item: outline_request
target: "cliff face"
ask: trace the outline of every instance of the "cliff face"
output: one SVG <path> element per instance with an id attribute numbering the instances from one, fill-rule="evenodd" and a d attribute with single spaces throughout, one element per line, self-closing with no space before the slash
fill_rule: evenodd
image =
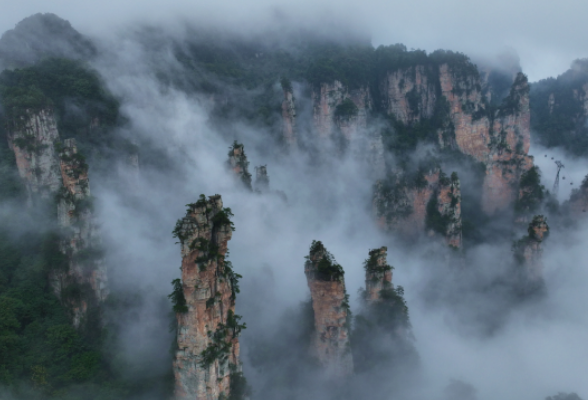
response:
<path id="1" fill-rule="evenodd" d="M 381 290 L 392 288 L 392 267 L 387 264 L 387 247 L 384 246 L 380 248 L 369 251 L 369 257 L 366 261 L 364 267 L 366 274 L 365 283 L 366 281 L 366 299 L 368 302 L 372 302 L 381 300 Z"/>
<path id="2" fill-rule="evenodd" d="M 521 174 L 532 167 L 532 157 L 528 156 L 530 144 L 530 126 L 529 87 L 526 77 L 522 74 L 518 74 L 503 107 L 493 113 L 486 110 L 486 106 L 482 103 L 482 96 L 479 81 L 475 76 L 469 76 L 465 79 L 457 79 L 455 73 L 446 63 L 440 66 L 440 80 L 442 93 L 450 105 L 450 114 L 454 129 L 456 143 L 459 150 L 485 164 L 486 172 L 483 186 L 482 207 L 487 214 L 492 214 L 507 207 L 517 199 L 517 187 Z"/>
<path id="3" fill-rule="evenodd" d="M 248 189 L 252 190 L 251 175 L 248 171 L 249 161 L 248 163 L 247 157 L 244 150 L 244 146 L 236 141 L 235 141 L 231 147 L 228 156 L 229 158 L 227 162 L 227 165 L 245 186 Z"/>
<path id="4" fill-rule="evenodd" d="M 229 219 L 230 209 L 223 208 L 222 199 L 218 194 L 207 199 L 203 195 L 198 202 L 190 204 L 185 217 L 178 221 L 174 233 L 180 239 L 182 259 L 181 293 L 185 300 L 185 310 L 176 313 L 178 326 L 177 331 L 177 349 L 173 366 L 175 378 L 175 398 L 186 399 L 213 400 L 230 396 L 231 374 L 241 371 L 238 335 L 243 326 L 237 324 L 240 317 L 235 315 L 235 296 L 238 291 L 238 275 L 233 272 L 230 262 L 225 259 L 227 252 L 227 243 L 232 237 L 232 224 Z"/>
<path id="5" fill-rule="evenodd" d="M 315 129 L 319 137 L 324 139 L 332 136 L 336 126 L 346 139 L 350 141 L 356 138 L 360 129 L 367 127 L 367 117 L 371 104 L 371 97 L 368 88 L 362 88 L 349 91 L 339 80 L 332 83 L 322 83 L 319 88 L 314 88 L 312 93 L 313 111 L 313 121 Z"/>
<path id="6" fill-rule="evenodd" d="M 396 119 L 404 124 L 408 124 L 423 119 L 432 117 L 435 111 L 435 105 L 437 96 L 434 82 L 431 78 L 431 73 L 428 67 L 421 65 L 417 65 L 412 67 L 389 72 L 380 84 L 380 89 L 383 94 L 384 106 L 388 114 L 394 115 Z"/>
<path id="7" fill-rule="evenodd" d="M 93 217 L 89 182 L 87 173 L 88 167 L 83 157 L 78 153 L 75 141 L 71 139 L 66 140 L 61 144 L 53 113 L 49 108 L 36 112 L 29 112 L 21 120 L 14 124 L 14 129 L 9 136 L 9 144 L 14 151 L 19 172 L 27 188 L 30 202 L 34 203 L 38 200 L 49 201 L 57 197 L 57 224 L 60 231 L 60 250 L 65 256 L 67 265 L 63 268 L 52 270 L 49 274 L 49 282 L 55 294 L 70 308 L 74 326 L 79 327 L 89 307 L 98 306 L 108 294 L 106 268 L 103 262 L 100 249 L 100 238 Z"/>
<path id="8" fill-rule="evenodd" d="M 25 184 L 29 197 L 29 202 L 39 197 L 48 200 L 61 186 L 61 180 L 58 159 L 54 145 L 59 136 L 53 112 L 48 108 L 37 112 L 27 111 L 26 116 L 15 122 L 13 131 L 8 135 L 9 145 L 14 152 L 19 173 Z"/>
<path id="9" fill-rule="evenodd" d="M 516 77 L 508 96 L 499 108 L 491 107 L 482 93 L 482 82 L 475 66 L 465 59 L 459 62 L 439 62 L 437 71 L 432 70 L 433 66 L 423 66 L 419 65 L 390 72 L 380 83 L 385 108 L 396 120 L 406 125 L 436 118 L 438 140 L 440 146 L 454 148 L 482 163 L 486 166 L 486 174 L 483 184 L 482 208 L 487 215 L 508 208 L 517 198 L 517 189 L 521 174 L 530 169 L 533 165 L 532 158 L 528 154 L 530 143 L 530 122 L 529 87 L 526 77 L 520 72 Z"/>
<path id="10" fill-rule="evenodd" d="M 408 185 L 404 177 L 399 175 L 387 180 L 381 180 L 376 182 L 373 199 L 373 210 L 381 227 L 387 230 L 396 231 L 407 237 L 415 237 L 425 232 L 432 236 L 437 233 L 443 236 L 448 245 L 461 248 L 461 195 L 459 179 L 455 173 L 449 178 L 438 169 L 434 169 L 424 174 L 416 184 Z"/>
<path id="11" fill-rule="evenodd" d="M 521 268 L 521 278 L 524 291 L 530 291 L 537 288 L 543 281 L 543 272 L 542 255 L 543 251 L 542 244 L 549 234 L 549 228 L 543 215 L 536 215 L 528 226 L 528 235 L 515 243 L 514 248 L 515 260 Z"/>
<path id="12" fill-rule="evenodd" d="M 346 292 L 342 267 L 336 263 L 333 257 L 324 247 L 321 242 L 314 241 L 311 247 L 307 262 L 305 264 L 305 272 L 311 293 L 315 324 L 315 336 L 313 340 L 314 353 L 329 375 L 339 377 L 350 375 L 353 371 L 353 362 L 349 340 L 349 311 L 348 296 Z"/>
<path id="13" fill-rule="evenodd" d="M 66 139 L 60 153 L 60 168 L 63 185 L 58 194 L 57 215 L 59 225 L 62 229 L 61 252 L 66 255 L 69 262 L 69 267 L 67 271 L 53 271 L 50 275 L 51 283 L 55 293 L 63 298 L 69 287 L 78 285 L 83 288 L 82 295 L 76 299 L 72 298 L 68 300 L 72 308 L 74 316 L 74 325 L 78 326 L 85 314 L 89 304 L 96 305 L 105 299 L 108 293 L 106 268 L 102 259 L 100 249 L 101 241 L 95 225 L 92 209 L 89 181 L 87 173 L 88 167 L 84 159 L 78 152 L 74 139 Z"/>
<path id="14" fill-rule="evenodd" d="M 296 114 L 296 109 L 294 99 L 291 86 L 283 88 L 284 98 L 282 104 L 283 137 L 286 144 L 289 148 L 297 148 Z"/>

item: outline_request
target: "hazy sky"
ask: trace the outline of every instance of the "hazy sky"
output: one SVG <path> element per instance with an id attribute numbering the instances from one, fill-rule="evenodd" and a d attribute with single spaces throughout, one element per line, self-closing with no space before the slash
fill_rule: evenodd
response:
<path id="1" fill-rule="evenodd" d="M 122 1 L 98 0 L 1 0 L 0 31 L 4 32 L 25 17 L 38 12 L 52 12 L 70 21 L 82 33 L 103 34 L 132 21 L 143 21 L 172 23 L 179 16 L 198 22 L 215 22 L 240 29 L 256 29 L 269 23 L 278 25 L 288 22 L 321 26 L 330 25 L 342 30 L 356 26 L 370 31 L 375 45 L 403 42 L 409 48 L 421 48 L 429 51 L 440 48 L 490 55 L 506 48 L 514 48 L 520 55 L 523 68 L 532 81 L 561 73 L 567 69 L 573 59 L 588 56 L 584 38 L 588 35 L 588 25 L 584 22 L 588 11 L 588 2 L 580 0 L 498 0 L 490 1 L 468 0 L 413 0 L 409 1 L 377 0 L 352 1 L 346 0 L 298 0 L 294 1 L 276 0 L 218 0 L 213 2 L 200 0 L 126 0 Z"/>

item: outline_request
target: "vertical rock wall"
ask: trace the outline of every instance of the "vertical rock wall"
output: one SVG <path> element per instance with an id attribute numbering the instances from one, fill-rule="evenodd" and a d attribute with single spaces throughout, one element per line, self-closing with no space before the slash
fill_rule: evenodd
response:
<path id="1" fill-rule="evenodd" d="M 101 242 L 94 218 L 88 175 L 88 166 L 82 156 L 78 153 L 76 144 L 74 139 L 67 139 L 63 143 L 60 153 L 60 168 L 63 185 L 57 196 L 58 200 L 57 209 L 58 224 L 62 229 L 61 251 L 66 255 L 69 261 L 69 267 L 67 271 L 53 271 L 50 275 L 51 283 L 55 293 L 63 298 L 63 292 L 73 285 L 77 285 L 84 289 L 79 300 L 69 299 L 74 315 L 74 325 L 78 326 L 86 311 L 89 304 L 96 305 L 104 300 L 108 294 L 106 268 L 101 253 Z"/>
<path id="2" fill-rule="evenodd" d="M 439 63 L 437 71 L 431 70 L 431 66 L 414 66 L 389 72 L 380 84 L 385 110 L 398 121 L 406 125 L 432 118 L 437 113 L 438 120 L 442 116 L 444 121 L 438 129 L 439 145 L 443 147 L 447 146 L 455 148 L 485 165 L 486 173 L 483 185 L 482 207 L 485 213 L 490 215 L 508 208 L 517 198 L 518 183 L 522 174 L 533 166 L 532 158 L 528 154 L 530 143 L 530 125 L 529 86 L 526 77 L 521 73 L 517 74 L 508 96 L 498 109 L 491 108 L 482 93 L 480 77 L 475 66 L 465 59 L 454 63 Z M 434 109 L 444 103 L 448 109 Z M 447 103 L 436 101 L 440 98 Z"/>
<path id="3" fill-rule="evenodd" d="M 313 340 L 313 345 L 316 356 L 325 369 L 328 375 L 335 377 L 342 377 L 353 373 L 353 362 L 349 339 L 349 309 L 348 296 L 345 289 L 344 274 L 342 267 L 336 263 L 333 257 L 325 248 L 321 242 L 314 241 L 311 247 L 307 262 L 305 264 L 305 272 L 311 293 L 315 323 L 315 336 Z"/>
<path id="4" fill-rule="evenodd" d="M 369 257 L 366 261 L 364 267 L 366 274 L 365 283 L 366 281 L 366 300 L 369 302 L 379 301 L 381 291 L 392 287 L 392 267 L 387 264 L 387 247 L 383 246 L 383 247 L 369 251 Z"/>
<path id="5" fill-rule="evenodd" d="M 360 130 L 367 128 L 367 118 L 372 102 L 370 93 L 367 87 L 357 89 L 349 91 L 339 80 L 332 83 L 322 83 L 319 88 L 314 88 L 312 92 L 313 112 L 313 123 L 318 136 L 323 139 L 330 138 L 337 127 L 340 131 L 347 140 L 352 141 L 358 137 Z M 347 100 L 347 104 L 343 103 Z"/>
<path id="6" fill-rule="evenodd" d="M 229 158 L 227 162 L 228 166 L 244 185 L 248 189 L 252 190 L 251 175 L 248 171 L 249 162 L 245 153 L 243 144 L 239 144 L 236 140 L 231 147 L 228 156 Z"/>
<path id="7" fill-rule="evenodd" d="M 61 143 L 53 111 L 48 108 L 35 112 L 29 111 L 22 119 L 13 123 L 8 142 L 15 154 L 18 170 L 27 188 L 30 202 L 42 200 L 48 202 L 57 199 L 57 225 L 60 231 L 60 250 L 66 257 L 66 267 L 49 271 L 49 282 L 54 292 L 71 311 L 74 326 L 79 327 L 90 306 L 98 306 L 108 294 L 106 268 L 102 259 L 100 237 L 94 220 L 87 165 L 83 156 L 78 153 L 75 140 L 69 139 Z"/>
<path id="8" fill-rule="evenodd" d="M 177 312 L 177 349 L 173 366 L 175 378 L 175 394 L 178 399 L 216 400 L 230 395 L 231 373 L 241 371 L 238 334 L 240 329 L 235 311 L 235 295 L 238 290 L 237 282 L 238 276 L 233 272 L 230 262 L 225 259 L 228 250 L 227 243 L 232 237 L 232 224 L 228 218 L 231 214 L 229 209 L 223 208 L 222 199 L 218 194 L 207 199 L 203 195 L 198 202 L 188 205 L 186 216 L 177 223 L 175 233 L 181 244 L 182 266 L 181 290 L 186 302 L 186 312 Z"/>
<path id="9" fill-rule="evenodd" d="M 517 189 L 521 174 L 533 166 L 532 158 L 528 154 L 530 143 L 530 127 L 529 86 L 526 78 L 521 72 L 517 75 L 509 95 L 500 109 L 491 114 L 483 103 L 479 80 L 476 76 L 457 76 L 450 66 L 444 64 L 439 67 L 441 88 L 443 95 L 450 103 L 450 114 L 454 129 L 455 140 L 460 151 L 485 164 L 486 174 L 483 185 L 482 207 L 486 214 L 493 214 L 510 206 L 517 198 Z"/>
<path id="10" fill-rule="evenodd" d="M 17 121 L 12 122 L 12 132 L 8 134 L 9 145 L 14 152 L 19 173 L 25 184 L 30 202 L 38 198 L 49 199 L 61 186 L 61 180 L 58 159 L 54 145 L 59 138 L 56 122 L 53 115 L 53 111 L 49 109 L 44 109 L 37 112 L 29 111 Z"/>
<path id="11" fill-rule="evenodd" d="M 380 89 L 383 94 L 384 107 L 388 114 L 393 115 L 396 119 L 404 124 L 409 124 L 413 122 L 432 117 L 435 111 L 435 107 L 437 96 L 434 80 L 435 74 L 431 72 L 429 66 L 418 65 L 404 69 L 399 69 L 388 73 L 384 79 L 380 82 Z"/>

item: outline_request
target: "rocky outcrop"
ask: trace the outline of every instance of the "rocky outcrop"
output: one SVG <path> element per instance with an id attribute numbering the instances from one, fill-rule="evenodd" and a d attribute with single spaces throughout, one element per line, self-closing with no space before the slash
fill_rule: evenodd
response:
<path id="1" fill-rule="evenodd" d="M 387 247 L 383 246 L 383 247 L 369 251 L 369 258 L 364 262 L 364 267 L 366 274 L 365 283 L 366 281 L 366 289 L 365 298 L 368 302 L 372 302 L 381 300 L 381 291 L 392 287 L 392 267 L 387 262 Z"/>
<path id="2" fill-rule="evenodd" d="M 12 132 L 8 135 L 9 143 L 15 154 L 18 170 L 27 188 L 30 203 L 41 201 L 49 202 L 57 198 L 57 224 L 59 231 L 59 249 L 65 257 L 63 266 L 49 271 L 49 282 L 54 292 L 71 311 L 73 326 L 80 327 L 90 307 L 96 308 L 108 295 L 106 268 L 102 259 L 100 238 L 93 215 L 88 174 L 88 167 L 83 156 L 78 153 L 75 140 L 69 139 L 61 143 L 53 112 L 50 108 L 34 112 L 30 110 L 11 124 Z"/>
<path id="3" fill-rule="evenodd" d="M 450 107 L 450 115 L 454 129 L 455 141 L 460 151 L 485 164 L 486 174 L 483 185 L 482 208 L 488 215 L 505 209 L 517 199 L 517 188 L 521 174 L 531 168 L 533 164 L 532 158 L 528 154 L 530 143 L 530 127 L 529 86 L 526 78 L 522 73 L 518 74 L 508 96 L 503 103 L 502 107 L 495 112 L 488 109 L 483 103 L 479 80 L 475 75 L 459 75 L 446 63 L 440 66 L 440 81 L 442 94 L 448 100 Z"/>
<path id="4" fill-rule="evenodd" d="M 239 323 L 240 317 L 235 314 L 235 302 L 239 275 L 233 272 L 231 263 L 226 259 L 228 250 L 227 243 L 232 237 L 233 225 L 229 218 L 232 214 L 229 208 L 224 208 L 220 195 L 210 196 L 207 200 L 203 194 L 196 203 L 189 204 L 186 216 L 177 222 L 173 235 L 180 240 L 182 260 L 182 279 L 177 281 L 174 297 L 177 322 L 177 348 L 173 365 L 175 380 L 175 396 L 179 399 L 215 400 L 230 397 L 231 379 L 242 370 L 239 358 L 239 333 L 244 326 Z"/>
<path id="5" fill-rule="evenodd" d="M 357 138 L 360 130 L 366 128 L 368 112 L 371 107 L 371 98 L 369 90 L 365 87 L 349 91 L 341 82 L 335 80 L 331 83 L 322 83 L 319 87 L 315 87 L 312 92 L 313 112 L 313 121 L 315 129 L 319 137 L 323 139 L 330 138 L 336 130 L 334 129 L 339 129 L 341 133 L 347 140 L 351 141 Z"/>
<path id="6" fill-rule="evenodd" d="M 282 80 L 282 87 L 284 95 L 284 99 L 282 105 L 283 138 L 288 148 L 297 148 L 296 116 L 296 112 L 295 101 L 291 84 L 288 80 Z"/>
<path id="7" fill-rule="evenodd" d="M 457 248 L 461 247 L 461 196 L 460 183 L 456 173 L 452 173 L 451 177 L 447 177 L 440 169 L 436 168 L 426 173 L 418 173 L 415 182 L 407 182 L 407 178 L 402 174 L 393 175 L 384 180 L 377 181 L 374 188 L 373 203 L 373 210 L 380 226 L 386 230 L 398 232 L 406 238 L 414 238 L 425 232 L 431 236 L 438 234 L 444 237 L 447 244 Z"/>
<path id="8" fill-rule="evenodd" d="M 313 339 L 313 350 L 320 363 L 325 369 L 328 375 L 335 377 L 342 377 L 353 373 L 353 362 L 349 339 L 349 321 L 350 315 L 348 299 L 345 286 L 343 269 L 326 249 L 320 241 L 313 241 L 310 249 L 310 253 L 305 264 L 305 272 L 311 294 L 314 313 L 315 329 L 315 335 Z"/>
<path id="9" fill-rule="evenodd" d="M 543 251 L 542 244 L 549 234 L 549 229 L 545 217 L 541 215 L 536 215 L 528 226 L 528 235 L 519 240 L 513 246 L 516 264 L 520 267 L 521 283 L 523 291 L 527 292 L 537 289 L 543 283 L 543 270 L 542 255 Z"/>
<path id="10" fill-rule="evenodd" d="M 88 167 L 83 156 L 78 153 L 74 139 L 66 139 L 60 149 L 60 168 L 63 185 L 58 194 L 57 213 L 58 223 L 62 230 L 60 250 L 67 256 L 69 266 L 67 270 L 55 270 L 50 272 L 50 281 L 54 291 L 61 299 L 69 304 L 73 312 L 73 320 L 74 326 L 79 326 L 82 319 L 86 313 L 88 306 L 96 306 L 104 300 L 108 294 L 107 279 L 107 271 L 102 257 L 100 237 L 94 220 L 89 181 L 87 173 Z M 75 287 L 83 288 L 78 296 L 68 297 L 69 292 Z"/>
<path id="11" fill-rule="evenodd" d="M 380 90 L 383 95 L 383 105 L 388 114 L 392 115 L 400 122 L 404 124 L 409 124 L 422 119 L 430 118 L 434 115 L 437 96 L 435 83 L 434 82 L 436 76 L 429 66 L 417 65 L 404 69 L 399 69 L 387 73 L 385 78 L 380 83 Z"/>
<path id="12" fill-rule="evenodd" d="M 227 162 L 227 165 L 243 184 L 244 186 L 250 190 L 252 190 L 251 175 L 248 171 L 249 161 L 248 163 L 247 157 L 244 150 L 244 146 L 236 141 L 232 145 L 228 154 L 229 158 Z"/>
<path id="13" fill-rule="evenodd" d="M 9 145 L 14 152 L 19 173 L 24 182 L 27 190 L 30 203 L 38 198 L 49 199 L 58 191 L 62 184 L 59 167 L 59 163 L 54 144 L 59 140 L 59 136 L 54 115 L 52 109 L 43 109 L 39 111 L 28 111 L 16 121 L 11 124 L 11 131 L 8 136 Z"/>
<path id="14" fill-rule="evenodd" d="M 265 165 L 255 167 L 256 176 L 255 185 L 255 190 L 262 193 L 269 191 L 269 178 L 267 172 L 267 166 Z"/>
<path id="15" fill-rule="evenodd" d="M 518 185 L 521 175 L 533 165 L 532 157 L 528 155 L 530 144 L 530 123 L 529 86 L 526 77 L 521 73 L 517 74 L 509 94 L 499 107 L 491 107 L 483 92 L 481 79 L 477 69 L 465 56 L 442 54 L 430 57 L 435 62 L 425 66 L 417 65 L 389 72 L 380 83 L 384 106 L 388 114 L 404 125 L 427 120 L 434 121 L 440 147 L 454 148 L 484 164 L 487 170 L 483 184 L 482 206 L 485 213 L 490 215 L 510 207 L 517 199 Z"/>

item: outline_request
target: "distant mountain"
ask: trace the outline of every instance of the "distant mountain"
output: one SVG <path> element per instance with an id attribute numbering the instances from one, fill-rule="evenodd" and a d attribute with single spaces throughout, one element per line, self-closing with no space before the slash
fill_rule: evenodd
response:
<path id="1" fill-rule="evenodd" d="M 61 57 L 77 59 L 85 59 L 94 55 L 96 50 L 92 42 L 73 28 L 69 22 L 49 13 L 43 14 L 39 13 L 26 18 L 17 24 L 15 28 L 4 33 L 0 39 L 0 67 L 5 68 L 23 67 L 34 63 L 44 58 L 51 57 Z"/>

